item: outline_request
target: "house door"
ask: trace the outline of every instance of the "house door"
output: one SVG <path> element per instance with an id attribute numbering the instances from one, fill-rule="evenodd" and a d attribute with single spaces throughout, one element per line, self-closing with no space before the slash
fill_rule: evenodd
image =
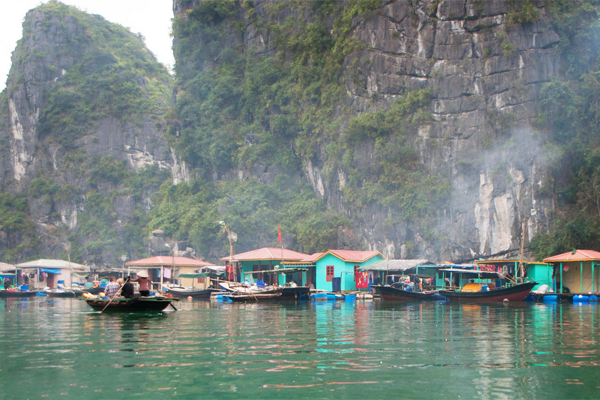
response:
<path id="1" fill-rule="evenodd" d="M 51 273 L 47 273 L 46 284 L 46 285 L 52 289 L 56 288 L 55 285 L 55 275 Z"/>

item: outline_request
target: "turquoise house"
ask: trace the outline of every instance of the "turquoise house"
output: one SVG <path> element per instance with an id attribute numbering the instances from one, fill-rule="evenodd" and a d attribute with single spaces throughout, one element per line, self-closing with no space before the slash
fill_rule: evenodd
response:
<path id="1" fill-rule="evenodd" d="M 279 248 L 266 247 L 234 255 L 231 259 L 228 257 L 224 257 L 219 260 L 235 265 L 238 276 L 237 280 L 243 281 L 247 276 L 252 276 L 253 280 L 263 281 L 268 285 L 284 285 L 287 277 L 280 274 L 269 272 L 283 267 L 283 263 L 296 263 L 310 256 L 309 255 L 291 250 Z M 305 286 L 307 281 L 306 272 L 300 272 L 295 276 L 289 278 L 295 280 L 298 285 Z"/>
<path id="2" fill-rule="evenodd" d="M 314 288 L 329 291 L 346 291 L 364 289 L 368 289 L 365 286 L 357 288 L 357 281 L 360 281 L 361 268 L 369 265 L 386 257 L 378 251 L 333 250 L 330 250 L 319 255 L 314 259 L 316 283 Z M 358 286 L 361 286 L 359 282 Z"/>

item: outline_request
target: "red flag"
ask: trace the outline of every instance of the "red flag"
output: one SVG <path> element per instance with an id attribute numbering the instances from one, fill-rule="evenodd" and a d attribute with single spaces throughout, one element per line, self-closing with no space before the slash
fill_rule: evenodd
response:
<path id="1" fill-rule="evenodd" d="M 280 224 L 279 226 L 278 239 L 280 244 L 282 243 L 281 230 Z"/>

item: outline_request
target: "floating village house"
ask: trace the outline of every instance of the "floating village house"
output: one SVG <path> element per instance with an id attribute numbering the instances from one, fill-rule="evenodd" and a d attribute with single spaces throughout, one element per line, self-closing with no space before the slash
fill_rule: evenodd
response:
<path id="1" fill-rule="evenodd" d="M 372 281 L 380 282 L 383 284 L 391 284 L 408 275 L 416 275 L 424 279 L 434 280 L 437 265 L 426 259 L 383 259 L 367 265 L 360 268 L 361 271 L 366 271 L 372 273 Z"/>
<path id="2" fill-rule="evenodd" d="M 597 293 L 599 288 L 600 267 L 600 252 L 589 250 L 574 250 L 574 251 L 561 254 L 546 258 L 543 261 L 554 265 L 555 289 L 556 293 L 577 293 L 582 294 L 593 293 Z"/>
<path id="3" fill-rule="evenodd" d="M 314 266 L 315 288 L 330 291 L 348 291 L 353 290 L 368 289 L 371 280 L 369 274 L 363 274 L 361 268 L 386 258 L 378 251 L 335 250 L 330 250 L 323 253 L 316 253 L 303 260 L 308 265 Z"/>
<path id="4" fill-rule="evenodd" d="M 270 273 L 265 271 L 273 271 L 277 269 L 282 269 L 284 263 L 297 263 L 310 256 L 306 254 L 287 249 L 266 247 L 227 257 L 221 258 L 220 261 L 239 264 L 242 281 L 246 275 L 251 275 L 254 280 L 261 281 L 268 285 L 275 284 L 284 284 L 286 277 L 281 274 Z M 301 272 L 297 279 L 303 282 L 295 282 L 302 286 L 306 285 L 307 279 L 306 272 Z"/>
<path id="5" fill-rule="evenodd" d="M 553 267 L 551 264 L 544 262 L 539 262 L 523 261 L 523 265 L 525 272 L 525 277 L 527 281 L 534 281 L 538 283 L 532 290 L 536 290 L 542 285 L 546 285 L 550 288 L 555 289 L 553 285 Z M 520 260 L 487 260 L 485 261 L 476 261 L 479 270 L 499 273 L 504 276 L 507 276 L 514 280 L 521 276 L 521 271 L 519 271 Z"/>
<path id="6" fill-rule="evenodd" d="M 68 287 L 81 283 L 85 284 L 85 278 L 90 272 L 90 267 L 76 263 L 63 260 L 45 259 L 39 259 L 37 260 L 23 263 L 15 265 L 17 276 L 21 275 L 18 279 L 20 284 L 27 281 L 29 288 L 41 288 L 48 287 L 52 289 L 56 289 L 61 285 Z M 27 273 L 27 278 L 24 277 Z"/>
<path id="7" fill-rule="evenodd" d="M 178 280 L 179 274 L 192 274 L 197 272 L 197 270 L 206 267 L 215 266 L 211 263 L 186 257 L 170 256 L 155 256 L 153 257 L 126 262 L 127 267 L 137 269 L 144 268 L 154 270 L 151 277 L 153 281 L 160 280 L 162 286 L 165 279 L 176 281 L 182 286 L 196 287 L 200 290 L 210 287 L 210 279 L 200 278 L 194 278 L 198 280 L 194 283 L 192 278 L 182 278 Z"/>
<path id="8" fill-rule="evenodd" d="M 15 266 L 11 264 L 0 262 L 0 286 L 4 287 L 4 279 L 7 278 L 11 281 L 7 282 L 9 286 L 5 288 L 7 289 L 11 286 L 14 286 L 13 287 L 17 284 L 15 280 L 16 276 Z"/>

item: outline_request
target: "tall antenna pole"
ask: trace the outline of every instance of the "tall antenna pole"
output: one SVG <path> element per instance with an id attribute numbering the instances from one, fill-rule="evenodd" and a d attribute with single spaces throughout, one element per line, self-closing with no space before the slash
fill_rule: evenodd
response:
<path id="1" fill-rule="evenodd" d="M 527 221 L 526 217 L 523 222 L 522 235 L 522 239 L 520 257 L 520 270 L 521 280 L 523 281 L 525 273 L 523 263 L 523 259 L 524 243 L 527 225 L 526 226 Z"/>

